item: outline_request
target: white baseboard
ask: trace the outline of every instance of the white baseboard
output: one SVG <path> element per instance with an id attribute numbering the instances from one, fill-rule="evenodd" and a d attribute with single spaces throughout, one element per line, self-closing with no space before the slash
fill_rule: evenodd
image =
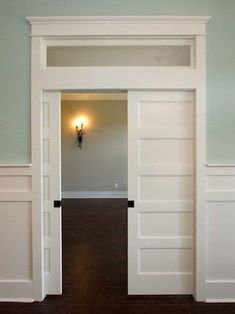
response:
<path id="1" fill-rule="evenodd" d="M 62 193 L 62 198 L 127 198 L 127 191 L 65 191 L 63 192 Z"/>
<path id="2" fill-rule="evenodd" d="M 235 303 L 235 299 L 206 299 L 206 302 L 209 303 Z"/>
<path id="3" fill-rule="evenodd" d="M 34 300 L 30 298 L 0 298 L 0 302 L 8 302 L 6 303 L 10 302 L 23 303 L 30 303 L 34 302 Z"/>

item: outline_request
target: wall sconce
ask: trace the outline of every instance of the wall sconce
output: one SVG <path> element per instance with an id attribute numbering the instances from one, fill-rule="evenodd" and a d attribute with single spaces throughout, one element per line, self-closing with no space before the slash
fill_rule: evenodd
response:
<path id="1" fill-rule="evenodd" d="M 84 125 L 83 121 L 80 121 L 80 123 L 76 123 L 76 128 L 75 126 L 76 133 L 76 137 L 78 142 L 78 146 L 81 150 L 83 141 L 84 129 Z"/>

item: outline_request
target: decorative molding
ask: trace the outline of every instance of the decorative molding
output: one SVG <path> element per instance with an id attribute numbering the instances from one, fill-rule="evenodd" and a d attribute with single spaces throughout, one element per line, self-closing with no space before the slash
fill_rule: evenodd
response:
<path id="1" fill-rule="evenodd" d="M 227 280 L 221 279 L 223 280 L 219 279 L 215 280 L 209 280 L 211 279 L 207 280 L 206 279 L 206 283 L 210 284 L 213 283 L 230 283 L 228 284 L 232 283 L 235 284 L 235 279 Z"/>
<path id="2" fill-rule="evenodd" d="M 24 303 L 31 303 L 35 301 L 31 298 L 0 298 L 0 302 L 9 302 Z"/>
<path id="3" fill-rule="evenodd" d="M 32 201 L 32 166 L 21 166 L 17 167 L 13 166 L 13 167 L 8 166 L 6 167 L 0 167 L 0 198 L 0 202 L 20 202 L 24 201 L 28 202 Z M 4 183 L 1 182 L 3 180 Z"/>
<path id="4" fill-rule="evenodd" d="M 206 163 L 205 165 L 208 167 L 235 167 L 235 164 L 233 163 Z"/>
<path id="5" fill-rule="evenodd" d="M 172 35 L 186 36 L 205 35 L 206 31 L 205 27 L 211 16 L 49 16 L 45 17 L 35 16 L 33 17 L 26 17 L 26 19 L 31 25 L 32 35 L 33 37 L 50 36 L 64 37 L 71 36 L 112 36 L 112 38 L 119 36 L 134 36 L 139 37 L 151 35 L 159 36 Z M 128 27 L 129 24 L 132 27 Z"/>
<path id="6" fill-rule="evenodd" d="M 231 176 L 235 175 L 235 166 L 214 166 L 212 167 L 206 167 L 206 172 L 207 176 Z"/>
<path id="7" fill-rule="evenodd" d="M 27 19 L 31 24 L 32 46 L 32 67 L 31 90 L 32 134 L 33 189 L 34 200 L 32 214 L 33 228 L 33 268 L 34 300 L 40 300 L 44 297 L 43 280 L 43 254 L 41 241 L 42 237 L 43 227 L 41 216 L 42 208 L 42 153 L 41 147 L 42 139 L 42 123 L 42 94 L 43 90 L 69 91 L 74 90 L 131 90 L 170 89 L 195 90 L 196 112 L 200 119 L 196 119 L 195 134 L 198 142 L 195 149 L 196 161 L 195 168 L 197 181 L 196 186 L 197 195 L 196 208 L 197 229 L 196 240 L 197 244 L 196 251 L 196 269 L 200 270 L 195 275 L 195 295 L 198 301 L 205 300 L 204 288 L 205 270 L 204 242 L 205 234 L 204 224 L 205 204 L 205 171 L 204 167 L 205 145 L 205 63 L 205 45 L 206 27 L 209 17 L 199 16 L 144 16 L 86 17 L 28 17 Z M 159 68 L 151 67 L 60 67 L 51 68 L 46 66 L 46 60 L 45 56 L 47 41 L 57 40 L 84 39 L 98 39 L 114 41 L 118 39 L 125 39 L 127 44 L 129 39 L 142 40 L 148 40 L 154 38 L 182 39 L 187 38 L 194 39 L 195 63 L 193 68 L 167 67 Z"/>
<path id="8" fill-rule="evenodd" d="M 207 202 L 235 202 L 235 190 L 231 191 L 232 190 L 207 190 Z"/>
<path id="9" fill-rule="evenodd" d="M 0 166 L 0 177 L 3 176 L 31 176 L 32 174 L 32 167 L 30 166 Z"/>
<path id="10" fill-rule="evenodd" d="M 1 165 L 0 163 L 0 168 L 21 168 L 28 167 L 32 167 L 32 164 L 6 164 L 2 163 Z"/>
<path id="11" fill-rule="evenodd" d="M 33 302 L 32 293 L 33 292 L 32 287 L 32 281 L 30 280 L 20 280 L 14 279 L 16 280 L 0 280 L 0 302 Z"/>
<path id="12" fill-rule="evenodd" d="M 62 193 L 62 198 L 127 198 L 127 191 L 65 191 L 63 192 Z"/>
<path id="13" fill-rule="evenodd" d="M 229 299 L 206 299 L 206 302 L 209 303 L 234 303 L 235 301 L 235 299 L 233 298 Z"/>
<path id="14" fill-rule="evenodd" d="M 206 23 L 210 20 L 211 16 L 29 16 L 25 18 L 31 25 L 38 24 L 53 24 L 57 23 L 62 24 L 74 24 L 81 23 L 79 24 L 96 23 L 111 23 L 109 22 L 116 23 L 126 23 L 130 24 L 135 23 L 165 23 L 183 23 L 187 24 L 195 23 Z"/>

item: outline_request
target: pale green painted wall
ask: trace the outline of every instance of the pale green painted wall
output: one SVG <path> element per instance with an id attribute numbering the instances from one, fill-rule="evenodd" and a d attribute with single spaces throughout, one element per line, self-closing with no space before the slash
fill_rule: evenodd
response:
<path id="1" fill-rule="evenodd" d="M 211 15 L 212 19 L 208 25 L 207 58 L 207 114 L 208 162 L 235 162 L 235 146 L 234 142 L 235 126 L 235 0 L 229 0 L 106 0 L 0 0 L 0 153 L 0 163 L 30 162 L 30 36 L 30 28 L 26 21 L 24 16 L 43 15 Z"/>

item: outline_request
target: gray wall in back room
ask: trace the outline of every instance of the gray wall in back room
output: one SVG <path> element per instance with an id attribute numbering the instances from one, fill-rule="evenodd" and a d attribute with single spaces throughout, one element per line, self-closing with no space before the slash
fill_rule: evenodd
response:
<path id="1" fill-rule="evenodd" d="M 63 101 L 61 111 L 62 164 L 62 191 L 127 191 L 127 102 L 118 100 L 112 101 L 108 100 L 102 101 Z M 80 116 L 85 116 L 88 124 L 84 126 L 85 130 L 84 140 L 82 149 L 79 149 L 76 141 L 74 125 L 73 121 Z M 118 183 L 118 188 L 113 187 L 115 183 Z"/>

